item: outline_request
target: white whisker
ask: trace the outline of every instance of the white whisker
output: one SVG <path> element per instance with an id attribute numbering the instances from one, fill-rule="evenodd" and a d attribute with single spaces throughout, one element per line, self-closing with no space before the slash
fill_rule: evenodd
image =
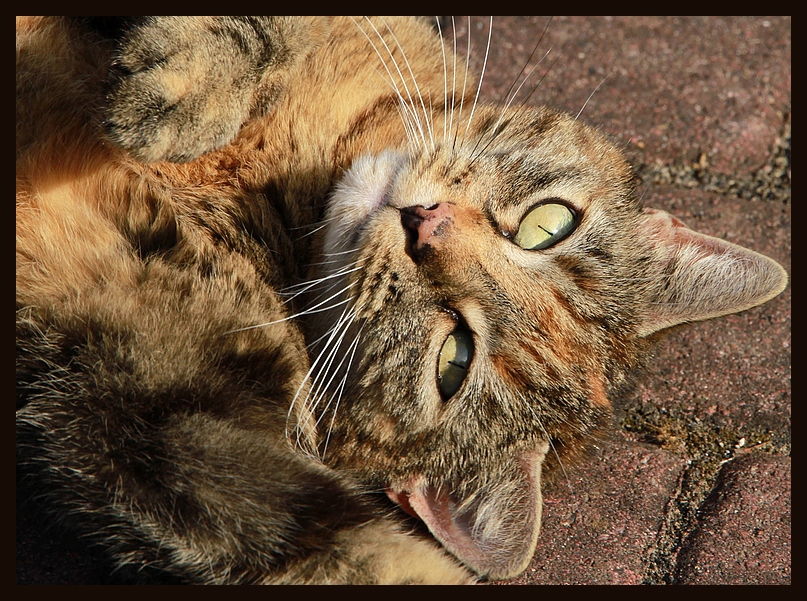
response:
<path id="1" fill-rule="evenodd" d="M 360 328 L 354 340 L 351 344 L 352 350 L 349 347 L 350 354 L 350 358 L 347 365 L 344 376 L 340 385 L 332 415 L 331 421 L 329 425 L 321 456 L 322 460 L 324 460 L 332 431 L 334 422 L 339 406 L 350 369 L 351 368 L 362 330 Z"/>
<path id="2" fill-rule="evenodd" d="M 334 379 L 338 374 L 339 370 L 346 360 L 347 352 L 343 355 L 341 360 L 332 371 L 331 368 L 336 358 L 337 353 L 354 320 L 356 315 L 356 311 L 351 311 L 333 328 L 334 333 L 341 330 L 339 337 L 335 339 L 335 343 L 328 352 L 327 357 L 320 371 L 312 384 L 312 389 L 316 390 L 315 396 L 310 399 L 309 406 L 312 411 L 318 406 L 323 397 L 325 397 Z M 332 401 L 329 399 L 316 422 L 318 426 L 329 406 Z M 324 356 L 328 346 L 327 344 L 319 356 Z M 330 372 L 331 375 L 327 382 L 321 384 Z"/>
<path id="3" fill-rule="evenodd" d="M 508 92 L 505 103 L 501 110 L 499 118 L 494 126 L 490 131 L 490 137 L 487 143 L 477 153 L 477 149 L 483 138 L 483 136 L 480 137 L 471 153 L 472 157 L 472 162 L 476 160 L 490 145 L 496 138 L 498 134 L 498 129 L 502 122 L 505 116 L 507 111 L 523 86 L 532 74 L 551 51 L 551 47 L 546 52 L 531 70 L 526 75 L 511 96 L 512 86 Z"/>
<path id="4" fill-rule="evenodd" d="M 386 50 L 397 72 L 410 103 L 414 108 L 414 101 L 405 80 L 392 51 L 381 34 L 369 18 L 364 18 L 373 29 Z M 373 42 L 366 33 L 363 28 L 359 27 L 372 46 L 384 66 L 397 93 L 403 105 L 406 106 L 406 102 L 398 88 L 397 84 L 392 74 L 389 70 L 384 59 Z M 412 107 L 411 113 L 425 148 L 426 145 L 426 139 L 420 119 L 415 110 Z"/>
<path id="5" fill-rule="evenodd" d="M 338 269 L 323 277 L 295 284 L 283 289 L 280 295 L 286 295 L 290 294 L 295 290 L 299 290 L 293 294 L 292 298 L 308 290 L 317 285 L 327 281 L 357 271 L 363 266 L 358 261 L 346 265 Z"/>
<path id="6" fill-rule="evenodd" d="M 317 226 L 312 230 L 298 237 L 296 240 L 297 241 L 301 240 L 307 237 L 312 235 L 317 232 L 328 226 L 328 219 Z"/>
<path id="7" fill-rule="evenodd" d="M 432 150 L 434 150 L 434 142 L 432 128 L 430 119 L 427 113 L 423 98 L 420 89 L 408 58 L 396 35 L 382 17 L 382 21 L 392 37 L 401 53 L 410 75 L 423 111 L 425 121 L 431 143 Z"/>
<path id="8" fill-rule="evenodd" d="M 381 78 L 398 96 L 399 101 L 397 109 L 408 141 L 409 147 L 413 149 L 417 148 L 415 141 L 417 138 L 416 130 L 411 113 L 412 109 L 408 106 L 397 88 L 374 67 L 372 67 Z"/>
<path id="9" fill-rule="evenodd" d="M 327 307 L 319 308 L 332 299 L 338 296 L 350 288 L 354 284 L 350 284 L 341 290 L 315 305 L 295 314 L 276 320 L 271 321 L 226 331 L 221 335 L 225 335 L 278 324 L 306 315 L 323 312 L 347 303 L 350 299 L 344 300 Z"/>
<path id="10" fill-rule="evenodd" d="M 330 252 L 325 252 L 319 253 L 324 257 L 335 257 L 347 254 L 353 253 L 357 250 L 354 248 L 342 251 Z"/>
<path id="11" fill-rule="evenodd" d="M 286 228 L 290 231 L 305 229 L 315 224 L 307 224 L 305 225 L 297 226 Z M 333 216 L 335 217 L 326 218 L 318 223 L 322 223 L 326 224 L 338 218 L 337 216 Z"/>
<path id="12" fill-rule="evenodd" d="M 335 340 L 332 336 L 317 358 L 326 356 L 321 368 L 312 382 L 311 388 L 316 391 L 315 396 L 307 401 L 308 408 L 312 411 L 316 409 L 320 402 L 327 394 L 329 388 L 345 359 L 345 354 L 333 370 L 333 365 L 343 341 L 349 330 L 355 316 L 355 312 L 351 311 L 343 316 L 333 329 L 334 334 L 340 331 L 342 332 Z M 330 403 L 330 399 L 316 422 L 318 426 Z M 329 345 L 334 341 L 333 347 Z"/>
<path id="13" fill-rule="evenodd" d="M 609 72 L 595 88 L 591 93 L 575 117 L 576 121 L 580 116 L 590 100 L 597 91 L 604 83 L 611 74 Z"/>
<path id="14" fill-rule="evenodd" d="M 443 142 L 445 143 L 446 139 L 447 125 L 447 107 L 448 103 L 447 76 L 447 66 L 445 48 L 442 37 L 442 29 L 440 23 L 439 17 L 435 17 L 436 22 L 441 45 L 443 63 L 444 85 L 444 104 L 443 119 L 444 123 L 443 132 Z"/>
<path id="15" fill-rule="evenodd" d="M 529 64 L 539 47 L 548 30 L 550 24 L 551 24 L 553 17 L 550 17 L 541 34 L 534 48 L 508 90 L 507 94 L 505 96 L 505 108 L 509 106 L 517 95 L 521 88 L 537 67 L 549 53 L 551 49 L 549 49 L 533 68 L 529 71 L 511 97 L 512 90 L 521 75 Z"/>
<path id="16" fill-rule="evenodd" d="M 534 93 L 542 83 L 548 74 L 550 73 L 554 66 L 561 56 L 562 49 L 556 56 L 545 72 L 532 88 L 525 98 L 521 101 L 520 105 L 521 107 L 525 106 Z M 547 54 L 550 52 L 548 50 Z"/>
<path id="17" fill-rule="evenodd" d="M 466 126 L 465 135 L 466 139 L 478 101 L 489 55 L 490 44 L 492 35 L 492 26 L 493 18 L 491 15 L 490 19 L 488 37 L 487 45 L 482 69 L 476 94 L 470 115 Z M 469 37 L 470 35 L 470 27 L 469 29 Z"/>
<path id="18" fill-rule="evenodd" d="M 288 425 L 291 420 L 295 406 L 306 384 L 310 384 L 309 389 L 308 396 L 310 396 L 313 385 L 311 382 L 311 376 L 317 369 L 321 360 L 324 356 L 324 351 L 329 345 L 336 335 L 339 323 L 342 323 L 346 315 L 350 311 L 350 307 L 346 307 L 337 321 L 337 325 L 330 329 L 326 336 L 329 336 L 322 353 L 320 353 L 312 363 L 296 392 L 291 402 L 287 415 L 286 436 L 289 437 L 289 429 Z M 299 428 L 296 427 L 298 434 L 297 440 L 299 444 Z M 308 406 L 307 398 L 303 405 Z"/>
<path id="19" fill-rule="evenodd" d="M 402 120 L 402 122 L 407 133 L 407 137 L 410 138 L 410 146 L 412 143 L 411 138 L 409 134 L 410 130 L 414 135 L 416 124 L 416 116 L 411 114 L 411 110 L 408 106 L 400 90 L 395 82 L 395 80 L 384 58 L 381 54 L 376 45 L 355 19 L 352 19 L 354 23 L 360 30 L 378 57 L 389 78 L 384 78 L 378 70 L 373 68 L 393 90 L 398 97 Z M 393 63 L 397 65 L 393 57 Z M 369 21 L 366 16 L 365 19 Z"/>
<path id="20" fill-rule="evenodd" d="M 453 47 L 452 70 L 452 92 L 448 129 L 449 135 L 453 127 L 453 120 L 455 104 L 456 82 L 456 74 L 457 52 L 456 41 L 457 43 L 456 34 L 456 28 L 454 18 L 452 15 L 452 29 Z"/>
<path id="21" fill-rule="evenodd" d="M 458 122 L 452 143 L 452 149 L 455 148 L 459 132 L 460 122 L 463 111 L 468 76 L 471 46 L 471 24 L 470 17 L 468 15 L 466 59 L 462 90 L 459 113 L 457 117 Z M 453 112 L 453 104 L 452 106 L 452 114 Z"/>

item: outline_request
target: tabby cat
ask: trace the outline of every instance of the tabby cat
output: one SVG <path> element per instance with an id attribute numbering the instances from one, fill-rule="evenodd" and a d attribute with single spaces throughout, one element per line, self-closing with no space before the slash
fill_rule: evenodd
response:
<path id="1" fill-rule="evenodd" d="M 640 207 L 628 163 L 602 135 L 569 116 L 547 109 L 477 104 L 476 79 L 429 23 L 413 18 L 154 17 L 133 19 L 18 18 L 16 61 L 16 351 L 18 484 L 89 541 L 99 544 L 126 580 L 212 583 L 460 583 L 513 577 L 526 568 L 534 550 L 541 520 L 541 479 L 585 450 L 611 418 L 611 408 L 659 332 L 675 325 L 747 309 L 770 299 L 785 288 L 786 272 L 770 258 L 693 231 L 665 212 Z"/>

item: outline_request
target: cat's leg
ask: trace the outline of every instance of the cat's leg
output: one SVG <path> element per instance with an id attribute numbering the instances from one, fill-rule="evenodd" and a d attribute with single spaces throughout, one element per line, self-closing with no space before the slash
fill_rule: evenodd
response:
<path id="1" fill-rule="evenodd" d="M 121 36 L 111 71 L 109 101 L 106 119 L 111 139 L 144 161 L 189 161 L 232 140 L 246 120 L 269 110 L 282 94 L 287 79 L 327 29 L 327 20 L 286 17 L 151 17 L 130 22 L 94 21 L 95 28 L 108 35 Z"/>
<path id="2" fill-rule="evenodd" d="M 49 506 L 70 513 L 68 519 L 84 538 L 104 546 L 125 577 L 145 582 L 164 581 L 166 575 L 188 583 L 335 583 L 470 583 L 470 576 L 433 543 L 406 534 L 366 503 L 333 473 L 293 454 L 278 452 L 255 432 L 244 431 L 210 416 L 183 417 L 152 431 L 140 424 L 142 441 L 152 445 L 151 454 L 117 458 L 121 466 L 92 464 L 92 446 L 75 438 L 91 434 L 98 449 L 111 443 L 92 430 L 80 433 L 80 421 L 60 422 L 55 406 L 37 402 L 23 410 L 19 436 L 28 443 L 36 439 L 48 450 L 43 456 L 26 458 L 29 464 L 39 462 L 41 470 L 30 469 L 31 477 L 47 479 Z M 133 475 L 135 468 L 150 476 L 139 478 Z"/>
<path id="3" fill-rule="evenodd" d="M 47 479 L 51 509 L 65 510 L 86 541 L 101 543 L 125 576 L 142 582 L 163 581 L 167 575 L 181 582 L 216 584 L 328 583 L 335 584 L 410 583 L 469 583 L 470 575 L 434 543 L 405 534 L 327 468 L 272 447 L 259 431 L 246 431 L 209 415 L 179 416 L 156 428 L 144 423 L 128 425 L 140 436 L 139 447 L 150 445 L 149 453 L 133 453 L 101 461 L 107 447 L 118 448 L 132 440 L 119 430 L 110 429 L 119 438 L 114 444 L 100 433 L 104 420 L 61 419 L 54 405 L 36 402 L 24 410 L 19 435 L 27 444 L 36 439 L 46 453 L 27 462 L 41 463 L 35 477 Z"/>
<path id="4" fill-rule="evenodd" d="M 292 449 L 284 435 L 289 401 L 305 372 L 305 359 L 292 331 L 280 332 L 264 328 L 231 335 L 232 319 L 252 315 L 271 321 L 273 315 L 255 313 L 273 305 L 260 289 L 245 276 L 232 278 L 235 267 L 202 275 L 154 262 L 134 281 L 87 287 L 77 296 L 53 303 L 50 309 L 22 308 L 17 313 L 17 435 L 18 469 L 55 516 L 65 517 L 85 539 L 100 544 L 124 572 L 159 580 L 164 573 L 189 583 L 275 583 L 468 582 L 469 574 L 435 543 L 406 534 L 355 484 L 309 457 Z"/>
<path id="5" fill-rule="evenodd" d="M 108 552 L 125 577 L 143 582 L 162 581 L 168 576 L 181 582 L 215 584 L 274 584 L 471 583 L 471 576 L 434 543 L 408 535 L 329 469 L 271 444 L 259 430 L 245 430 L 212 415 L 175 416 L 161 424 L 140 422 L 115 427 L 110 416 L 94 418 L 63 413 L 70 408 L 36 400 L 18 414 L 18 438 L 25 444 L 37 443 L 38 453 L 26 458 L 31 476 L 46 480 L 49 509 L 69 513 L 69 520 L 86 541 L 96 541 Z M 122 451 L 127 443 L 141 450 Z M 105 438 L 104 427 L 116 440 Z"/>

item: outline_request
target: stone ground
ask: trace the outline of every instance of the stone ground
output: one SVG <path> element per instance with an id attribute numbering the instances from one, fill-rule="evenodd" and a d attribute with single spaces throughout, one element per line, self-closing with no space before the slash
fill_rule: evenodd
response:
<path id="1" fill-rule="evenodd" d="M 635 393 L 624 401 L 614 433 L 594 456 L 545 489 L 543 528 L 534 560 L 515 584 L 789 584 L 791 580 L 791 464 L 790 285 L 781 295 L 761 308 L 680 329 L 664 339 Z M 790 124 L 791 102 L 791 18 L 554 17 L 529 69 L 550 46 L 551 52 L 530 78 L 534 83 L 553 65 L 528 102 L 553 106 L 577 114 L 585 104 L 581 119 L 605 132 L 628 153 L 639 176 L 645 205 L 669 210 L 694 229 L 752 248 L 777 260 L 790 272 L 791 236 Z M 482 98 L 503 99 L 550 19 L 544 17 L 496 17 Z M 488 18 L 475 18 L 471 24 L 474 61 L 480 65 L 487 40 Z M 455 21 L 460 47 L 465 47 L 467 21 Z M 451 19 L 444 21 L 450 37 Z"/>
<path id="2" fill-rule="evenodd" d="M 544 490 L 544 527 L 535 557 L 526 572 L 511 584 L 787 584 L 791 583 L 790 334 L 791 286 L 763 307 L 678 330 L 664 340 L 637 390 L 622 405 L 614 433 L 587 462 Z M 535 57 L 551 46 L 552 51 L 527 83 L 535 82 L 559 56 L 528 102 L 552 105 L 575 114 L 585 105 L 581 118 L 605 132 L 628 152 L 641 180 L 645 205 L 669 210 L 695 229 L 753 248 L 779 261 L 790 273 L 791 185 L 790 174 L 791 18 L 616 18 L 554 17 Z M 17 582 L 73 583 L 103 580 L 91 558 L 49 539 L 26 536 L 42 524 L 18 508 Z M 493 100 L 503 99 L 548 22 L 546 17 L 496 18 L 482 97 Z M 472 21 L 474 61 L 480 64 L 487 38 L 487 18 Z M 465 21 L 456 22 L 461 48 L 468 28 Z M 451 19 L 443 21 L 450 36 Z"/>

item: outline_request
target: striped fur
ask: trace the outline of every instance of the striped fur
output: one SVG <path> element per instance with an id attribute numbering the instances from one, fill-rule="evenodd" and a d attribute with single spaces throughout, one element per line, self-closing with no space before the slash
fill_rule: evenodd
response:
<path id="1" fill-rule="evenodd" d="M 786 282 L 782 267 L 750 251 L 693 232 L 668 215 L 639 207 L 626 161 L 601 134 L 554 110 L 477 104 L 477 80 L 428 25 L 414 19 L 170 18 L 115 21 L 23 18 L 17 21 L 17 433 L 19 474 L 62 516 L 104 549 L 123 574 L 195 582 L 462 582 L 515 576 L 529 563 L 541 523 L 540 479 L 577 455 L 609 424 L 612 401 L 626 385 L 657 331 L 747 308 L 779 294 Z M 575 210 L 575 230 L 542 252 L 525 250 L 512 242 L 527 211 L 546 199 L 559 199 Z M 446 338 L 459 325 L 471 332 L 475 351 L 465 379 L 450 399 L 437 388 L 437 361 Z M 417 244 L 413 211 L 437 206 L 445 217 Z M 387 497 L 422 519 L 442 546 L 412 531 Z"/>

